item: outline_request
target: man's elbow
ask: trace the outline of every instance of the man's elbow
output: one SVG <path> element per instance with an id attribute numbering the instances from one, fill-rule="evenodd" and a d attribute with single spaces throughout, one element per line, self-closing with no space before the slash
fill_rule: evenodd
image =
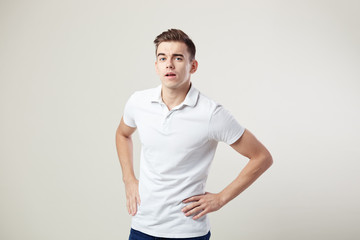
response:
<path id="1" fill-rule="evenodd" d="M 271 167 L 273 163 L 273 159 L 270 153 L 268 153 L 264 156 L 263 161 L 263 163 L 266 168 L 266 169 L 270 168 L 270 165 Z"/>

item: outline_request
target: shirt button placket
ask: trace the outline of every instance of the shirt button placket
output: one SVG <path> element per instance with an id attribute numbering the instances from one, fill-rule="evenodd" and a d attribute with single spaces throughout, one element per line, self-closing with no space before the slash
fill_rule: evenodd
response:
<path id="1" fill-rule="evenodd" d="M 169 119 L 172 112 L 171 110 L 169 111 L 166 105 L 162 104 L 163 110 L 162 125 L 162 129 L 164 133 L 167 133 L 168 132 L 169 124 Z"/>
<path id="2" fill-rule="evenodd" d="M 163 129 L 165 133 L 166 131 L 166 134 L 169 130 L 169 128 L 171 116 L 173 112 L 174 111 L 168 111 L 166 115 L 164 116 L 163 123 Z"/>

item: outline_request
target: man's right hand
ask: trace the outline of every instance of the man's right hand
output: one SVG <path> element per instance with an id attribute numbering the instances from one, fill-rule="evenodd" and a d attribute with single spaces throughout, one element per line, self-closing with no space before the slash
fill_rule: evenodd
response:
<path id="1" fill-rule="evenodd" d="M 141 205 L 140 204 L 141 200 L 140 201 L 139 190 L 139 181 L 136 179 L 133 180 L 125 182 L 126 199 L 126 203 L 128 211 L 129 214 L 133 216 L 136 214 L 137 210 L 137 204 Z"/>

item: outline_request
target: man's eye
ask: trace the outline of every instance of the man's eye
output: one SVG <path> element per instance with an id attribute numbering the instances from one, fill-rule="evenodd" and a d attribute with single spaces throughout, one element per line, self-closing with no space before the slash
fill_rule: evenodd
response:
<path id="1" fill-rule="evenodd" d="M 181 61 L 183 59 L 181 57 L 177 57 L 176 59 L 177 61 Z"/>
<path id="2" fill-rule="evenodd" d="M 161 58 L 158 60 L 162 61 L 165 61 L 165 58 Z"/>

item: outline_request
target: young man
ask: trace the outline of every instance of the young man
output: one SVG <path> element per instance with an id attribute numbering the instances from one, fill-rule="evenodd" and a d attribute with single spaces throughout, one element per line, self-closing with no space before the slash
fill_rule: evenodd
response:
<path id="1" fill-rule="evenodd" d="M 136 92 L 130 97 L 125 107 L 124 114 L 116 133 L 116 146 L 122 170 L 125 187 L 128 213 L 133 216 L 129 240 L 148 239 L 210 239 L 210 227 L 208 219 L 208 213 L 218 210 L 238 195 L 254 182 L 259 176 L 271 166 L 272 158 L 267 149 L 246 129 L 237 122 L 230 113 L 217 103 L 201 94 L 192 84 L 190 80 L 192 74 L 196 72 L 199 63 L 195 60 L 195 46 L 190 38 L 183 32 L 177 29 L 171 29 L 162 33 L 155 39 L 156 51 L 155 69 L 161 80 L 161 85 L 155 88 Z M 209 168 L 214 156 L 218 141 L 225 142 L 242 155 L 248 157 L 249 161 L 234 181 L 227 186 L 219 193 L 209 193 L 204 191 Z M 135 176 L 133 167 L 131 134 L 138 128 L 140 140 L 142 144 L 139 182 Z"/>

